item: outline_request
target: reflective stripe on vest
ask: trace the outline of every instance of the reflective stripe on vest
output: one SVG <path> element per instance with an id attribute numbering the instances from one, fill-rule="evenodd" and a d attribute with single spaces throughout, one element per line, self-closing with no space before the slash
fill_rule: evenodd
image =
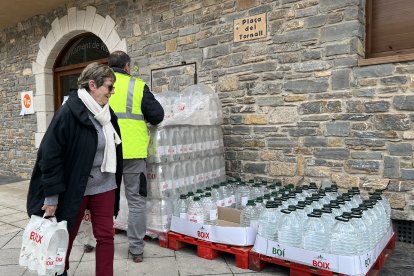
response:
<path id="1" fill-rule="evenodd" d="M 126 112 L 117 112 L 115 113 L 119 119 L 127 119 L 140 120 L 144 120 L 144 116 L 141 114 L 133 114 L 132 111 L 132 107 L 134 92 L 135 82 L 136 82 L 135 78 L 130 78 L 128 85 L 128 89 L 126 107 Z"/>

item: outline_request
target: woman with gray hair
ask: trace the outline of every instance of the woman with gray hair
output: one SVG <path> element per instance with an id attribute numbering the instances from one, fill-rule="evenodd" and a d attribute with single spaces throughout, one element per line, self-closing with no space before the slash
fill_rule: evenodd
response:
<path id="1" fill-rule="evenodd" d="M 65 271 L 62 275 L 66 275 L 69 268 L 69 258 L 73 242 L 76 236 L 86 208 L 91 211 L 93 232 L 97 241 L 96 252 L 96 275 L 103 276 L 113 275 L 114 243 L 113 217 L 117 215 L 119 208 L 119 191 L 122 175 L 122 152 L 119 126 L 117 122 L 117 118 L 108 104 L 109 99 L 114 92 L 115 75 L 108 66 L 96 63 L 92 63 L 85 68 L 78 79 L 78 90 L 71 93 L 67 101 L 55 114 L 46 132 L 40 145 L 30 183 L 27 200 L 27 209 L 29 216 L 33 214 L 51 216 L 56 216 L 58 221 L 66 220 L 69 233 L 69 244 L 66 256 Z"/>

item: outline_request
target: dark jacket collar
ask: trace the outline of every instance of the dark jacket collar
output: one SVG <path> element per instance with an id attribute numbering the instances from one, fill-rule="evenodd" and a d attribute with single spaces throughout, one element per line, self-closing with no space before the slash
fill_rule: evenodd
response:
<path id="1" fill-rule="evenodd" d="M 77 90 L 73 90 L 69 93 L 69 97 L 65 104 L 68 105 L 69 108 L 74 116 L 82 123 L 86 125 L 93 125 L 90 119 L 89 118 L 88 112 L 86 107 L 79 97 L 78 98 Z"/>
<path id="2" fill-rule="evenodd" d="M 122 68 L 116 67 L 111 67 L 111 68 L 114 72 L 124 74 L 130 76 L 130 74 L 129 74 L 124 70 Z"/>

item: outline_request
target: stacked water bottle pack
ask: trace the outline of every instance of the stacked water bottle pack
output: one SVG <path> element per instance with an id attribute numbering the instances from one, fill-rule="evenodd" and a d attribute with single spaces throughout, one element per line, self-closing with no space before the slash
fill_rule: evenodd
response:
<path id="1" fill-rule="evenodd" d="M 155 127 L 149 127 L 150 141 L 148 152 L 147 181 L 148 185 L 147 210 L 147 229 L 165 232 L 169 230 L 172 211 L 178 204 L 182 204 L 182 195 L 191 192 L 195 193 L 198 189 L 202 189 L 225 180 L 224 147 L 222 130 L 220 126 L 222 119 L 221 104 L 216 94 L 209 87 L 202 85 L 193 85 L 181 93 L 171 92 L 160 93 L 155 96 L 162 105 L 165 111 L 165 118 L 162 124 Z M 195 198 L 195 202 L 199 203 L 209 201 L 205 198 Z M 201 220 L 197 212 L 193 217 L 193 220 Z"/>
<path id="2" fill-rule="evenodd" d="M 254 183 L 254 180 L 250 180 L 249 183 L 244 182 L 240 180 L 230 180 L 226 182 L 222 181 L 220 184 L 212 182 L 199 187 L 195 192 L 191 191 L 181 194 L 174 208 L 174 216 L 183 218 L 193 222 L 209 225 L 217 225 L 217 207 L 221 207 L 236 208 L 241 210 L 240 225 L 243 227 L 257 227 L 258 223 L 258 214 L 264 210 L 263 203 L 270 199 L 270 195 L 277 191 L 276 186 L 280 187 L 282 183 L 277 183 L 273 185 L 269 185 L 266 181 Z M 261 196 L 269 192 L 263 199 Z"/>
<path id="3" fill-rule="evenodd" d="M 372 250 L 386 233 L 390 226 L 390 217 L 391 209 L 388 201 L 378 189 L 366 199 L 361 198 L 359 189 L 355 187 L 342 194 L 338 193 L 336 184 L 319 190 L 314 182 L 310 184 L 295 188 L 291 184 L 286 187 L 275 186 L 275 191 L 266 194 L 262 194 L 256 202 L 250 199 L 241 214 L 241 221 L 246 225 L 259 223 L 258 234 L 262 237 L 286 245 L 318 252 L 350 256 L 361 255 Z M 257 204 L 265 207 L 262 211 L 258 212 Z"/>

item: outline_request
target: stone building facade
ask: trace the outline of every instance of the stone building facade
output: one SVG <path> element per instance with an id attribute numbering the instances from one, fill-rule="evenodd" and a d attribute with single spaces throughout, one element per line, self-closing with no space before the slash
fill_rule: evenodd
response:
<path id="1" fill-rule="evenodd" d="M 413 114 L 414 108 L 414 62 L 389 63 L 369 66 L 358 66 L 358 60 L 364 56 L 365 16 L 365 0 L 156 0 L 77 0 L 3 29 L 0 33 L 0 98 L 2 115 L 0 119 L 0 174 L 29 177 L 36 157 L 36 149 L 53 114 L 53 62 L 68 40 L 76 34 L 89 31 L 99 36 L 106 44 L 109 50 L 123 49 L 131 56 L 135 66 L 133 74 L 152 84 L 152 91 L 178 90 L 194 82 L 194 72 L 198 83 L 210 85 L 218 94 L 223 103 L 226 168 L 228 175 L 248 179 L 283 179 L 287 184 L 301 176 L 307 181 L 333 180 L 342 188 L 358 186 L 367 191 L 374 188 L 387 188 L 386 194 L 391 200 L 394 219 L 414 220 Z M 238 43 L 233 40 L 234 20 L 263 13 L 267 16 L 267 37 Z M 20 91 L 34 90 L 36 115 L 20 116 Z M 155 70 L 184 63 L 197 64 L 162 70 Z"/>

